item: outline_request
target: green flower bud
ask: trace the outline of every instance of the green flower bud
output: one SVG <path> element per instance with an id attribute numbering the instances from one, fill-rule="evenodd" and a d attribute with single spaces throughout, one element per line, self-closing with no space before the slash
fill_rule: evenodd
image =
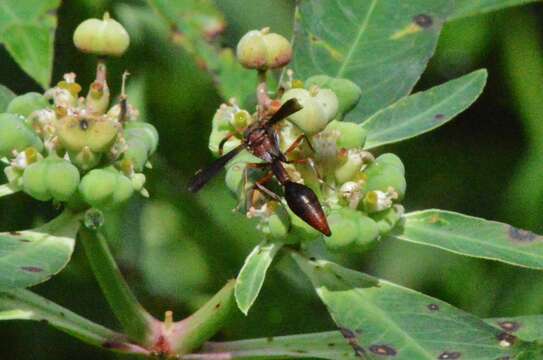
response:
<path id="1" fill-rule="evenodd" d="M 235 114 L 238 112 L 237 109 L 230 105 L 225 104 L 221 104 L 219 108 L 215 113 L 212 122 L 212 129 L 228 131 L 234 130 L 232 123 L 234 122 Z"/>
<path id="2" fill-rule="evenodd" d="M 401 159 L 396 155 L 392 153 L 385 153 L 376 158 L 376 162 L 384 164 L 388 164 L 395 167 L 399 169 L 402 174 L 405 175 L 405 167 Z"/>
<path id="3" fill-rule="evenodd" d="M 334 120 L 329 123 L 324 131 L 328 132 L 337 131 L 339 135 L 337 142 L 337 147 L 340 148 L 350 149 L 357 148 L 363 148 L 366 140 L 367 135 L 367 131 L 358 124 L 353 123 L 349 122 L 342 122 Z"/>
<path id="4" fill-rule="evenodd" d="M 96 80 L 90 85 L 89 91 L 87 95 L 85 104 L 88 111 L 93 114 L 98 115 L 104 114 L 107 110 L 109 106 L 110 100 L 110 91 L 106 81 L 100 81 Z"/>
<path id="5" fill-rule="evenodd" d="M 124 154 L 123 159 L 130 160 L 133 166 L 135 171 L 139 172 L 143 171 L 145 165 L 148 159 L 149 155 L 149 150 L 145 141 L 141 139 L 137 138 L 131 138 L 126 141 L 127 148 Z"/>
<path id="6" fill-rule="evenodd" d="M 363 203 L 363 209 L 368 213 L 373 213 L 383 211 L 391 207 L 393 202 L 393 200 L 390 194 L 378 190 L 376 191 L 371 191 L 367 192 L 364 198 Z"/>
<path id="7" fill-rule="evenodd" d="M 140 173 L 136 174 L 134 174 L 131 179 L 132 185 L 135 191 L 141 191 L 144 187 L 146 180 L 146 178 L 144 174 Z"/>
<path id="8" fill-rule="evenodd" d="M 56 156 L 52 156 L 41 161 L 32 164 L 25 169 L 23 176 L 23 191 L 36 199 L 43 201 L 47 201 L 53 199 L 57 201 L 68 201 L 76 191 L 80 181 L 80 177 L 79 172 L 76 167 L 69 162 Z"/>
<path id="9" fill-rule="evenodd" d="M 121 24 L 109 17 L 109 13 L 105 13 L 102 20 L 96 19 L 89 19 L 82 22 L 76 29 L 73 36 L 73 40 L 75 45 L 80 51 L 97 55 L 120 56 L 126 51 L 129 45 L 130 41 L 129 35 Z"/>
<path id="10" fill-rule="evenodd" d="M 280 68 L 289 63 L 292 57 L 292 48 L 290 43 L 287 39 L 280 35 L 275 33 L 269 33 L 269 29 L 264 29 L 259 31 L 257 30 L 250 31 L 241 38 L 237 46 L 236 54 L 239 62 L 245 67 L 251 69 L 257 69 L 262 70 Z"/>
<path id="11" fill-rule="evenodd" d="M 392 188 L 398 195 L 399 200 L 403 199 L 406 189 L 406 180 L 401 170 L 397 165 L 375 161 L 365 171 L 367 179 L 364 189 L 366 191 L 377 191 L 388 192 Z"/>
<path id="12" fill-rule="evenodd" d="M 323 110 L 328 121 L 332 120 L 336 117 L 338 110 L 338 98 L 332 90 L 328 89 L 319 89 L 313 98 L 319 103 Z"/>
<path id="13" fill-rule="evenodd" d="M 252 118 L 250 114 L 245 110 L 240 110 L 234 114 L 234 116 L 231 120 L 231 124 L 233 128 L 239 131 L 243 130 L 244 129 L 252 122 Z"/>
<path id="14" fill-rule="evenodd" d="M 43 144 L 40 138 L 25 124 L 23 119 L 17 115 L 5 113 L 0 115 L 0 157 L 8 157 L 12 155 L 13 150 L 21 151 L 29 147 L 33 147 L 40 152 L 43 151 Z"/>
<path id="15" fill-rule="evenodd" d="M 354 108 L 359 102 L 362 92 L 360 88 L 354 83 L 348 79 L 334 78 L 324 75 L 315 75 L 306 80 L 306 87 L 309 88 L 316 85 L 323 89 L 331 89 L 336 95 L 339 101 L 338 108 L 338 112 L 341 114 L 345 114 Z"/>
<path id="16" fill-rule="evenodd" d="M 132 196 L 134 189 L 131 180 L 122 174 L 116 169 L 112 167 L 102 169 L 96 169 L 92 170 L 84 176 L 79 187 L 79 190 L 84 200 L 90 205 L 98 209 L 109 209 L 114 208 L 125 202 Z"/>
<path id="17" fill-rule="evenodd" d="M 325 244 L 330 251 L 343 251 L 347 250 L 364 251 L 372 247 L 377 241 L 379 237 L 379 229 L 375 221 L 358 211 L 348 208 L 344 208 L 333 211 L 329 216 L 328 219 L 332 234 L 330 237 L 325 238 Z"/>
<path id="18" fill-rule="evenodd" d="M 86 171 L 95 167 L 99 164 L 102 158 L 103 153 L 96 153 L 90 150 L 91 149 L 87 146 L 82 149 L 82 150 L 78 152 L 74 151 L 68 151 L 68 154 L 72 163 L 81 169 Z"/>
<path id="19" fill-rule="evenodd" d="M 143 141 L 147 145 L 148 151 L 149 156 L 155 153 L 158 146 L 159 140 L 159 135 L 157 130 L 152 124 L 144 122 L 138 121 L 132 121 L 126 123 L 124 129 L 125 138 L 128 140 L 129 139 L 137 138 Z"/>
<path id="20" fill-rule="evenodd" d="M 339 210 L 332 211 L 328 217 L 328 221 L 332 234 L 330 237 L 325 237 L 325 244 L 328 249 L 333 251 L 344 250 L 352 245 L 356 240 L 358 236 L 359 230 L 357 225 L 355 212 L 347 207 Z"/>
<path id="21" fill-rule="evenodd" d="M 35 92 L 30 92 L 25 94 L 15 97 L 8 105 L 6 112 L 14 114 L 18 114 L 27 117 L 35 111 L 50 107 L 49 103 L 43 95 Z"/>
<path id="22" fill-rule="evenodd" d="M 348 181 L 353 180 L 358 173 L 359 173 L 364 162 L 364 157 L 360 150 L 352 149 L 348 150 L 347 157 L 346 161 L 335 170 L 335 177 L 338 183 L 342 184 Z"/>
<path id="23" fill-rule="evenodd" d="M 266 44 L 263 39 L 262 33 L 256 29 L 245 34 L 238 43 L 236 53 L 238 60 L 244 67 L 251 69 L 265 69 L 267 66 L 267 53 Z"/>
<path id="24" fill-rule="evenodd" d="M 371 214 L 371 216 L 377 224 L 379 229 L 379 233 L 383 236 L 389 234 L 394 227 L 399 224 L 402 217 L 404 213 L 404 208 L 400 205 L 396 205 L 388 209 L 377 213 Z"/>
<path id="25" fill-rule="evenodd" d="M 289 41 L 284 37 L 278 34 L 274 33 L 268 33 L 263 36 L 267 52 L 267 67 L 271 69 L 275 69 L 283 67 L 289 63 L 292 57 L 292 47 Z"/>
<path id="26" fill-rule="evenodd" d="M 69 115 L 61 118 L 56 124 L 59 141 L 66 150 L 74 152 L 78 152 L 87 147 L 93 152 L 104 152 L 108 151 L 116 140 L 119 129 L 118 123 L 107 116 L 91 117 L 70 116 Z"/>
<path id="27" fill-rule="evenodd" d="M 295 97 L 303 108 L 299 111 L 291 115 L 288 119 L 304 132 L 308 136 L 313 135 L 323 130 L 326 126 L 329 120 L 327 117 L 325 112 L 320 104 L 315 97 L 310 94 L 310 92 L 304 89 L 290 89 L 281 97 L 281 102 L 283 103 Z"/>

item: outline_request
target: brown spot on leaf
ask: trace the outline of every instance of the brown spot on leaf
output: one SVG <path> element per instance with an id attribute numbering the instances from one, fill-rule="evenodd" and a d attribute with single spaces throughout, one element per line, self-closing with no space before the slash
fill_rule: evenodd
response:
<path id="1" fill-rule="evenodd" d="M 539 237 L 534 233 L 530 231 L 521 229 L 512 226 L 508 226 L 508 234 L 510 238 L 514 241 L 523 242 L 532 242 L 538 239 Z"/>
<path id="2" fill-rule="evenodd" d="M 356 344 L 352 346 L 355 354 L 355 356 L 360 357 L 364 357 L 366 353 L 364 349 L 364 348 L 357 344 Z"/>
<path id="3" fill-rule="evenodd" d="M 215 305 L 215 309 L 219 309 L 221 307 L 221 303 L 218 303 Z"/>
<path id="4" fill-rule="evenodd" d="M 443 114 L 436 114 L 434 117 L 435 120 L 439 122 L 440 122 L 446 119 L 446 116 Z"/>
<path id="5" fill-rule="evenodd" d="M 413 22 L 422 28 L 428 28 L 432 26 L 433 25 L 433 21 L 432 17 L 426 14 L 420 14 L 418 15 L 417 15 L 413 18 Z"/>
<path id="6" fill-rule="evenodd" d="M 10 231 L 9 234 L 13 236 L 20 236 L 21 234 L 20 232 L 16 231 Z"/>
<path id="7" fill-rule="evenodd" d="M 334 347 L 335 345 L 335 343 L 328 343 L 327 346 L 330 347 Z"/>
<path id="8" fill-rule="evenodd" d="M 102 342 L 102 347 L 107 349 L 118 350 L 128 350 L 128 346 L 126 344 L 118 342 L 112 341 L 107 341 L 103 343 Z"/>
<path id="9" fill-rule="evenodd" d="M 427 306 L 427 308 L 431 311 L 438 311 L 440 309 L 438 304 L 436 304 L 432 303 Z"/>
<path id="10" fill-rule="evenodd" d="M 339 330 L 343 337 L 344 337 L 347 339 L 349 339 L 356 338 L 356 334 L 352 331 L 349 329 L 343 327 L 339 327 Z"/>
<path id="11" fill-rule="evenodd" d="M 497 338 L 499 341 L 499 345 L 503 347 L 509 347 L 513 345 L 516 342 L 517 338 L 517 337 L 509 333 L 505 332 L 498 334 Z"/>
<path id="12" fill-rule="evenodd" d="M 387 356 L 395 356 L 398 352 L 393 348 L 387 345 L 373 345 L 368 349 L 373 353 L 374 353 L 378 355 Z"/>
<path id="13" fill-rule="evenodd" d="M 274 338 L 272 337 L 268 337 L 267 336 L 266 341 L 270 343 L 274 341 Z"/>
<path id="14" fill-rule="evenodd" d="M 512 332 L 518 331 L 520 327 L 520 323 L 512 321 L 502 321 L 497 323 L 504 331 L 511 333 Z"/>
<path id="15" fill-rule="evenodd" d="M 25 266 L 21 267 L 21 270 L 28 272 L 36 273 L 44 271 L 43 270 L 43 269 L 39 267 L 31 266 Z"/>
<path id="16" fill-rule="evenodd" d="M 456 359 L 460 359 L 461 357 L 461 353 L 459 352 L 451 352 L 445 351 L 438 356 L 438 359 L 443 360 Z"/>

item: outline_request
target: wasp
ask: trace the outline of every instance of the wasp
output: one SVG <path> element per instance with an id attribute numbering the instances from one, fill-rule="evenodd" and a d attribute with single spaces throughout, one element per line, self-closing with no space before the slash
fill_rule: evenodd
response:
<path id="1" fill-rule="evenodd" d="M 226 164 L 244 149 L 264 161 L 258 167 L 267 167 L 284 189 L 284 197 L 290 209 L 299 217 L 308 224 L 325 235 L 330 237 L 331 233 L 325 214 L 315 193 L 308 186 L 291 181 L 290 177 L 283 164 L 290 163 L 281 151 L 279 145 L 279 138 L 274 125 L 296 112 L 302 110 L 301 106 L 296 99 L 291 99 L 286 102 L 270 117 L 264 117 L 252 124 L 244 131 L 241 144 L 213 162 L 209 167 L 197 171 L 189 183 L 188 190 L 195 193 L 203 187 L 224 168 Z M 276 194 L 262 185 L 262 181 L 258 181 L 255 185 L 258 189 L 274 198 L 279 198 Z M 224 139 L 220 147 L 225 143 Z"/>

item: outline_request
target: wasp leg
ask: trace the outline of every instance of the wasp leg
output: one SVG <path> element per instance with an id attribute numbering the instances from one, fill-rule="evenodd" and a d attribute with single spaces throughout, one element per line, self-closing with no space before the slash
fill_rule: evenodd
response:
<path id="1" fill-rule="evenodd" d="M 235 206 L 234 211 L 239 211 L 241 208 L 244 201 L 247 207 L 248 202 L 246 201 L 250 198 L 247 195 L 248 192 L 246 189 L 249 182 L 248 178 L 248 174 L 250 169 L 259 169 L 268 167 L 270 165 L 267 163 L 247 163 L 243 171 L 243 178 L 242 185 L 240 190 L 241 192 L 240 201 L 236 207 Z M 248 190 L 252 192 L 252 187 Z"/>
<path id="2" fill-rule="evenodd" d="M 318 181 L 321 186 L 325 186 L 331 189 L 334 189 L 324 181 L 317 168 L 313 159 L 309 158 L 304 158 L 302 159 L 287 160 L 286 163 L 291 164 L 307 164 L 311 169 L 314 173 Z M 303 134 L 297 137 L 297 138 L 289 147 L 285 152 L 285 155 L 293 151 L 300 146 L 304 139 L 309 146 L 312 152 L 316 152 L 315 151 L 306 135 Z"/>
<path id="3" fill-rule="evenodd" d="M 293 151 L 301 145 L 304 140 L 308 145 L 312 152 L 316 152 L 315 151 L 308 137 L 304 134 L 300 135 L 294 140 L 294 141 L 287 149 L 285 152 L 285 156 L 286 155 Z"/>
<path id="4" fill-rule="evenodd" d="M 228 140 L 229 140 L 236 135 L 235 134 L 231 132 L 229 132 L 226 137 L 223 138 L 219 144 L 218 148 L 219 152 L 219 156 L 222 156 L 224 151 L 224 146 Z"/>

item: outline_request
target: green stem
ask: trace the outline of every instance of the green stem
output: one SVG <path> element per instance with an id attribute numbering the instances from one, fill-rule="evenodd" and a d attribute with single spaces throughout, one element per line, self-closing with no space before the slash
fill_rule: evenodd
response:
<path id="1" fill-rule="evenodd" d="M 145 346 L 150 346 L 153 339 L 152 330 L 156 320 L 150 315 L 146 311 L 139 303 L 125 281 L 110 251 L 105 238 L 101 233 L 82 227 L 79 234 L 89 261 L 92 270 L 113 312 L 130 338 Z"/>
<path id="2" fill-rule="evenodd" d="M 77 338 L 85 343 L 119 352 L 146 355 L 150 352 L 137 345 L 130 343 L 125 335 L 117 333 L 78 315 L 67 309 L 44 298 L 30 291 L 24 289 L 0 290 L 0 311 L 0 320 L 31 320 L 45 322 L 66 333 Z"/>
<path id="3" fill-rule="evenodd" d="M 8 184 L 2 184 L 4 185 L 0 185 L 0 197 L 10 195 L 19 191 L 20 190 L 15 189 Z"/>
<path id="4" fill-rule="evenodd" d="M 201 308 L 191 316 L 179 322 L 172 324 L 171 329 L 164 329 L 164 333 L 168 336 L 172 352 L 178 355 L 183 355 L 191 352 L 197 349 L 223 327 L 226 320 L 235 306 L 234 295 L 235 280 L 231 280 Z"/>

